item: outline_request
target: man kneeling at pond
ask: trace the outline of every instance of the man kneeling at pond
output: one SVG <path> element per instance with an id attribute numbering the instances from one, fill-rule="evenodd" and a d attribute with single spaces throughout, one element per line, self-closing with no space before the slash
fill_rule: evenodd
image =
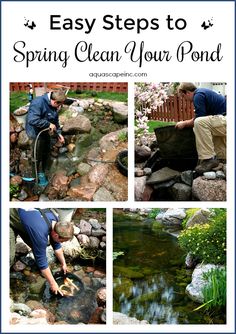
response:
<path id="1" fill-rule="evenodd" d="M 73 239 L 74 229 L 72 223 L 67 221 L 63 222 L 58 221 L 58 216 L 55 210 L 51 209 L 18 209 L 14 208 L 10 210 L 10 266 L 13 265 L 15 257 L 15 247 L 17 235 L 20 235 L 23 240 L 28 246 L 32 248 L 36 263 L 42 274 L 47 280 L 50 286 L 50 288 L 55 294 L 60 293 L 59 287 L 54 278 L 48 264 L 46 253 L 47 246 L 49 241 L 53 248 L 55 254 L 61 265 L 64 275 L 67 271 L 67 267 L 62 248 L 61 243 Z"/>

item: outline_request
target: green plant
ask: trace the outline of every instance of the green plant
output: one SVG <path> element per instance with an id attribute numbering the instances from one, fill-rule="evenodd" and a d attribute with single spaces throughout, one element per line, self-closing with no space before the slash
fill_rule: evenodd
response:
<path id="1" fill-rule="evenodd" d="M 161 209 L 159 208 L 153 208 L 148 214 L 148 218 L 155 219 L 158 214 L 159 213 Z"/>
<path id="2" fill-rule="evenodd" d="M 118 251 L 120 252 L 113 252 L 113 261 L 117 259 L 118 256 L 120 256 L 124 255 L 124 252 L 122 251 Z"/>
<path id="3" fill-rule="evenodd" d="M 167 122 L 161 121 L 152 120 L 148 121 L 148 131 L 149 133 L 153 133 L 154 131 L 154 129 L 167 126 L 177 124 L 174 122 Z"/>
<path id="4" fill-rule="evenodd" d="M 195 225 L 181 232 L 178 238 L 179 244 L 182 249 L 187 253 L 189 252 L 195 257 L 199 260 L 207 263 L 222 264 L 226 264 L 226 209 L 212 209 L 212 216 L 210 219 L 208 224 L 200 225 Z"/>
<path id="5" fill-rule="evenodd" d="M 124 131 L 121 131 L 118 135 L 118 140 L 121 142 L 126 142 L 128 139 L 128 133 Z"/>
<path id="6" fill-rule="evenodd" d="M 185 214 L 186 212 L 186 216 L 182 221 L 182 227 L 185 228 L 186 228 L 186 225 L 188 221 L 196 212 L 200 210 L 199 208 L 189 208 L 191 209 L 186 209 Z"/>
<path id="7" fill-rule="evenodd" d="M 207 309 L 216 308 L 220 308 L 225 307 L 226 303 L 226 270 L 225 268 L 219 269 L 221 268 L 215 268 L 217 269 L 212 269 L 212 270 L 203 274 L 203 278 L 208 282 L 204 287 L 202 290 L 202 293 L 204 298 L 204 302 L 202 305 L 195 309 L 195 311 L 200 309 L 200 308 L 204 307 Z"/>
<path id="8" fill-rule="evenodd" d="M 17 197 L 19 195 L 20 189 L 19 185 L 17 183 L 16 185 L 10 184 L 10 195 L 11 199 L 13 197 Z"/>

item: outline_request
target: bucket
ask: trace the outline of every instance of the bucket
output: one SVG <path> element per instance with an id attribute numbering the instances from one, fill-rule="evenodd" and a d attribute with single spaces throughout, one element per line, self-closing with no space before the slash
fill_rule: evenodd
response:
<path id="1" fill-rule="evenodd" d="M 22 107 L 18 109 L 13 112 L 13 114 L 18 123 L 23 125 L 24 129 L 25 127 L 27 114 L 28 112 L 28 107 Z"/>

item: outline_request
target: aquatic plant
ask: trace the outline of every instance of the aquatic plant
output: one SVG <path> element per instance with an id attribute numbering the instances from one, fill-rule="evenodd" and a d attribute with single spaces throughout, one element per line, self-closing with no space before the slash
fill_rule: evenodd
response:
<path id="1" fill-rule="evenodd" d="M 191 252 L 190 253 L 200 261 L 207 263 L 222 264 L 226 263 L 226 209 L 213 209 L 213 214 L 209 221 L 209 223 L 201 225 L 195 225 L 181 232 L 178 238 L 179 244 L 182 249 L 187 253 Z"/>
<path id="2" fill-rule="evenodd" d="M 117 259 L 118 256 L 124 255 L 124 252 L 122 251 L 118 251 L 120 252 L 113 252 L 113 261 Z"/>
<path id="3" fill-rule="evenodd" d="M 224 268 L 215 268 L 203 274 L 203 278 L 208 282 L 204 287 L 202 290 L 203 295 L 204 299 L 204 303 L 202 305 L 195 309 L 195 311 L 196 311 L 203 307 L 208 310 L 214 308 L 221 308 L 225 307 L 226 303 L 226 269 Z"/>

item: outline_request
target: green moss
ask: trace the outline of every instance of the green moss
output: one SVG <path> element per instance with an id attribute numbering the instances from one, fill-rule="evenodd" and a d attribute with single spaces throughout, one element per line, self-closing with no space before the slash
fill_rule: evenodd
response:
<path id="1" fill-rule="evenodd" d="M 132 295 L 132 290 L 133 284 L 131 280 L 126 278 L 114 278 L 113 281 L 113 295 L 115 300 L 119 300 L 119 299 L 122 294 L 125 298 L 129 299 Z"/>
<path id="2" fill-rule="evenodd" d="M 143 278 L 144 276 L 144 274 L 140 272 L 140 269 L 138 269 L 134 270 L 133 268 L 118 266 L 114 266 L 113 268 L 113 272 L 114 276 L 118 276 L 121 275 L 123 277 L 132 279 L 136 279 Z"/>

